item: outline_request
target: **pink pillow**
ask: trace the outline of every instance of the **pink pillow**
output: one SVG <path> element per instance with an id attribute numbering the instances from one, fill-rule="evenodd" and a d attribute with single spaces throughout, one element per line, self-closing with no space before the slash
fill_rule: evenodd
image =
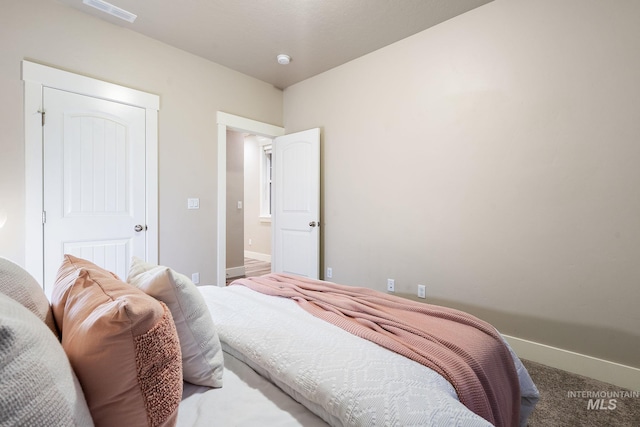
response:
<path id="1" fill-rule="evenodd" d="M 171 314 L 165 305 L 132 286 L 123 282 L 113 274 L 88 261 L 65 254 L 63 263 L 59 270 L 52 296 L 53 313 L 62 335 L 62 345 L 81 384 L 93 419 L 97 426 L 154 425 L 175 425 L 182 392 L 182 375 L 180 346 Z"/>

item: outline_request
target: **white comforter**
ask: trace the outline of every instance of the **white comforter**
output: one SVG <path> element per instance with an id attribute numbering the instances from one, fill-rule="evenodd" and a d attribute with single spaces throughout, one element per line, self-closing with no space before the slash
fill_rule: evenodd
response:
<path id="1" fill-rule="evenodd" d="M 334 426 L 491 426 L 488 422 L 472 412 L 460 403 L 451 384 L 438 374 L 420 364 L 353 335 L 306 312 L 291 300 L 263 295 L 241 286 L 221 287 L 205 286 L 200 288 L 211 313 L 225 351 L 244 362 L 327 422 Z M 537 402 L 538 393 L 526 370 L 512 351 L 520 379 L 523 402 Z M 522 407 L 521 424 L 526 426 L 526 418 L 534 406 Z"/>
<path id="2" fill-rule="evenodd" d="M 253 427 L 259 426 L 272 427 L 327 427 L 326 423 L 302 405 L 292 399 L 276 386 L 256 373 L 248 366 L 227 353 L 224 353 L 224 386 L 220 388 L 211 388 L 184 383 L 183 397 L 178 414 L 177 427 L 228 427 L 232 426 Z"/>

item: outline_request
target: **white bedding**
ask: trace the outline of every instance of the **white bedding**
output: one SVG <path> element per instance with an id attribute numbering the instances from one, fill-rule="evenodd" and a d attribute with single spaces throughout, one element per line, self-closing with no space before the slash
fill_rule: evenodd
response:
<path id="1" fill-rule="evenodd" d="M 221 288 L 206 286 L 200 289 L 210 311 L 224 349 L 226 369 L 223 389 L 193 391 L 188 384 L 179 414 L 179 425 L 252 425 L 251 416 L 258 416 L 254 421 L 264 421 L 264 416 L 274 416 L 270 422 L 260 422 L 260 425 L 317 425 L 320 421 L 260 377 L 251 377 L 249 386 L 242 378 L 245 374 L 256 375 L 247 365 L 283 390 L 332 426 L 395 426 L 426 425 L 491 426 L 488 422 L 470 411 L 460 403 L 451 384 L 438 374 L 420 364 L 353 335 L 308 313 L 291 300 L 263 295 L 241 286 Z M 514 354 L 524 402 L 536 403 L 538 394 L 526 370 Z M 521 424 L 526 426 L 526 418 L 533 406 L 522 408 Z M 248 386 L 249 392 L 241 391 L 243 384 Z M 220 406 L 226 414 L 218 413 Z M 228 417 L 226 422 L 220 416 Z"/>
<path id="2" fill-rule="evenodd" d="M 231 355 L 224 353 L 224 387 L 215 389 L 184 383 L 183 399 L 179 407 L 177 426 L 181 427 L 240 426 L 268 426 L 291 427 L 306 426 L 311 427 L 322 426 L 326 427 L 326 423 L 303 406 L 289 397 L 284 392 Z"/>

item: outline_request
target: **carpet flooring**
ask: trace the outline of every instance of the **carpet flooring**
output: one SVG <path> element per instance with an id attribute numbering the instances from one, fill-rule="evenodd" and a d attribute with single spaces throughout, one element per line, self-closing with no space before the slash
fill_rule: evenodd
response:
<path id="1" fill-rule="evenodd" d="M 634 392 L 609 384 L 526 360 L 522 360 L 540 393 L 540 399 L 534 411 L 529 418 L 529 427 L 640 427 L 640 398 L 637 391 Z M 621 396 L 621 392 L 629 392 L 630 396 L 625 397 Z M 605 399 L 600 401 L 600 394 Z"/>
<path id="2" fill-rule="evenodd" d="M 259 276 L 271 273 L 271 263 L 257 260 L 249 258 L 245 258 L 244 262 L 245 270 L 245 276 L 250 277 Z"/>
<path id="3" fill-rule="evenodd" d="M 271 263 L 269 262 L 260 261 L 255 259 L 245 257 L 244 259 L 245 275 L 241 277 L 250 277 L 259 276 L 271 273 Z M 227 278 L 226 283 L 227 285 L 240 277 L 234 277 L 232 278 Z"/>

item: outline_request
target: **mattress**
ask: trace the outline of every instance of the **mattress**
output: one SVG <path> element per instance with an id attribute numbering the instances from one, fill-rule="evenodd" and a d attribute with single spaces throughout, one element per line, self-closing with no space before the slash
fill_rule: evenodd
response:
<path id="1" fill-rule="evenodd" d="M 291 300 L 264 295 L 241 286 L 221 288 L 207 285 L 199 288 L 208 306 L 225 352 L 225 369 L 224 386 L 220 389 L 207 389 L 186 384 L 184 398 L 180 408 L 178 425 L 256 425 L 284 425 L 383 426 L 433 425 L 490 426 L 488 422 L 465 407 L 459 400 L 452 385 L 436 372 L 420 364 L 353 335 L 308 313 Z M 538 392 L 521 362 L 512 352 L 520 383 L 523 404 L 521 408 L 521 425 L 526 425 L 526 420 L 538 398 Z"/>

